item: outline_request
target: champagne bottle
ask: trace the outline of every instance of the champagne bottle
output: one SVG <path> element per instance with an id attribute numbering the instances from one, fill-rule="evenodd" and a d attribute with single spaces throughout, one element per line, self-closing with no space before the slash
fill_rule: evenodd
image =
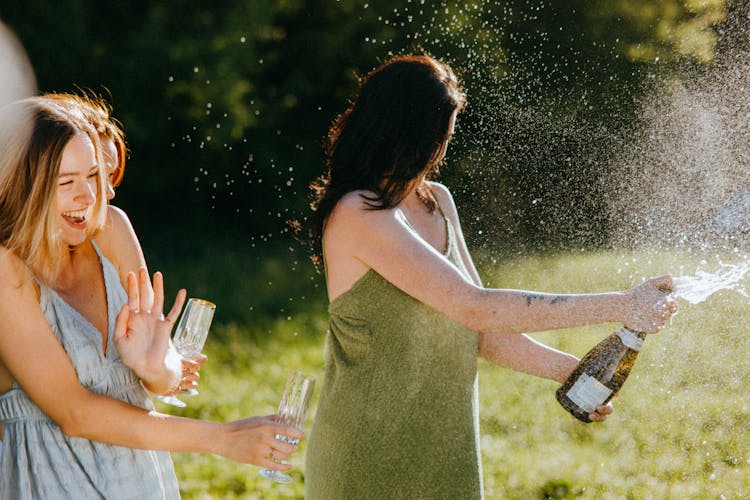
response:
<path id="1" fill-rule="evenodd" d="M 646 334 L 641 332 L 634 332 L 622 326 L 598 344 L 585 355 L 571 374 L 556 391 L 557 400 L 566 410 L 579 420 L 587 423 L 591 421 L 588 415 L 594 411 L 598 405 L 606 404 L 620 388 L 628 377 L 642 345 L 645 339 Z"/>

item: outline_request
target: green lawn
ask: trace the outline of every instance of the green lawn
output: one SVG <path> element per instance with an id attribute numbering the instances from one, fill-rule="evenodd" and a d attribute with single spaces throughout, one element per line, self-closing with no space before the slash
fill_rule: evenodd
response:
<path id="1" fill-rule="evenodd" d="M 735 292 L 720 292 L 697 306 L 681 303 L 682 311 L 659 335 L 648 338 L 632 374 L 615 403 L 615 412 L 605 424 L 580 425 L 559 407 L 553 396 L 557 384 L 480 362 L 481 441 L 487 499 L 573 498 L 592 499 L 661 499 L 750 498 L 750 352 L 748 299 Z M 216 325 L 206 349 L 210 361 L 202 368 L 201 395 L 190 399 L 187 409 L 158 406 L 172 413 L 221 421 L 274 412 L 287 371 L 299 369 L 322 375 L 322 345 L 326 322 L 325 311 L 319 310 L 283 318 L 260 332 L 247 325 Z M 562 292 L 624 289 L 646 277 L 667 272 L 693 274 L 698 260 L 676 254 L 563 254 L 507 261 L 483 274 L 491 286 Z M 289 485 L 272 484 L 259 476 L 257 468 L 206 455 L 173 454 L 184 498 L 303 498 L 304 445 L 293 460 L 295 481 Z M 540 340 L 579 356 L 618 326 L 614 324 L 534 335 Z"/>

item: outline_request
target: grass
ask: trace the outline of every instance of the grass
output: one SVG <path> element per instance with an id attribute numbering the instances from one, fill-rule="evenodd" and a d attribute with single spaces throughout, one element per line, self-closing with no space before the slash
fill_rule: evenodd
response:
<path id="1" fill-rule="evenodd" d="M 557 384 L 480 362 L 480 419 L 485 491 L 488 499 L 695 499 L 714 498 L 737 499 L 750 497 L 750 402 L 746 393 L 750 383 L 750 340 L 747 326 L 750 315 L 747 298 L 735 292 L 719 292 L 700 305 L 681 304 L 682 310 L 661 333 L 647 340 L 632 374 L 615 403 L 615 411 L 605 424 L 580 425 L 565 413 L 553 398 Z M 247 324 L 218 324 L 206 349 L 210 361 L 202 368 L 201 394 L 189 400 L 188 408 L 159 407 L 172 413 L 221 421 L 274 412 L 286 374 L 298 368 L 322 376 L 322 345 L 326 322 L 325 311 L 316 305 L 314 311 L 286 316 L 258 330 Z M 624 289 L 648 276 L 666 272 L 692 274 L 700 263 L 688 255 L 645 253 L 563 254 L 506 261 L 484 275 L 491 286 L 564 292 Z M 271 484 L 259 476 L 258 469 L 209 455 L 173 454 L 184 498 L 271 499 L 303 498 L 304 444 L 293 460 L 295 481 L 289 485 Z M 534 335 L 539 340 L 580 356 L 618 325 L 611 324 Z"/>

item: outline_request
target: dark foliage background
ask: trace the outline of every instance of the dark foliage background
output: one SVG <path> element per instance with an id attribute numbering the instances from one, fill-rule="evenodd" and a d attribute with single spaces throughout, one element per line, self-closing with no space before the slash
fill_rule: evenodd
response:
<path id="1" fill-rule="evenodd" d="M 612 149 L 627 143 L 629 131 L 638 124 L 638 102 L 665 79 L 688 79 L 715 66 L 722 50 L 747 42 L 741 27 L 747 20 L 747 7 L 741 1 L 642 0 L 496 1 L 212 0 L 101 2 L 90 0 L 2 0 L 0 19 L 17 34 L 35 69 L 39 91 L 70 91 L 79 86 L 110 94 L 116 117 L 124 123 L 131 152 L 125 179 L 114 202 L 127 210 L 140 236 L 150 264 L 187 283 L 192 294 L 219 297 L 225 320 L 286 317 L 311 306 L 323 307 L 320 276 L 309 266 L 305 251 L 291 239 L 286 221 L 307 217 L 308 183 L 324 170 L 321 146 L 331 120 L 346 107 L 360 76 L 393 53 L 427 51 L 450 62 L 463 77 L 469 100 L 442 178 L 452 188 L 463 215 L 464 231 L 481 264 L 511 253 L 566 247 L 607 245 L 610 238 L 598 180 L 609 170 Z"/>

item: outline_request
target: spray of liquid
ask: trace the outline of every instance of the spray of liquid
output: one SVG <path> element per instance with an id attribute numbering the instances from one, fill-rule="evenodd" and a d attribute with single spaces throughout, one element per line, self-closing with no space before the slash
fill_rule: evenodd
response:
<path id="1" fill-rule="evenodd" d="M 750 297 L 744 287 L 742 281 L 750 269 L 750 262 L 743 262 L 738 264 L 722 264 L 715 273 L 698 270 L 694 276 L 682 276 L 674 278 L 674 297 L 683 299 L 692 304 L 697 304 L 704 301 L 713 294 L 721 290 L 733 290 L 746 297 Z"/>

